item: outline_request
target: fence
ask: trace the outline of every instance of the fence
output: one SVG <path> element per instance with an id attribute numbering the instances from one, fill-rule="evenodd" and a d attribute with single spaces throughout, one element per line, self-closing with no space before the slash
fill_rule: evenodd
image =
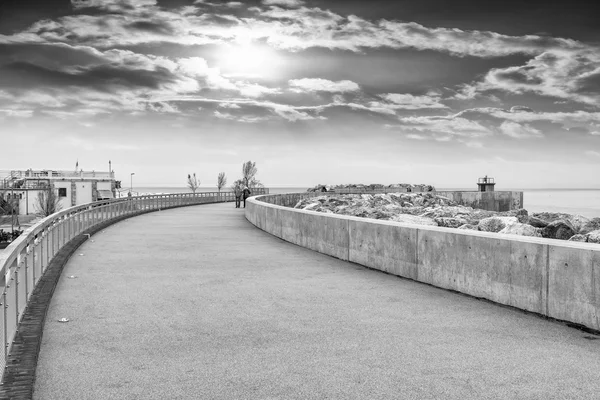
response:
<path id="1" fill-rule="evenodd" d="M 0 272 L 2 292 L 0 296 L 0 336 L 4 344 L 0 350 L 0 367 L 5 371 L 12 344 L 23 316 L 27 307 L 30 296 L 52 260 L 62 248 L 75 238 L 101 223 L 107 223 L 149 212 L 178 207 L 210 203 L 235 201 L 233 192 L 208 192 L 206 193 L 195 193 L 141 196 L 124 199 L 100 201 L 73 207 L 49 216 L 27 230 L 4 250 L 0 252 Z M 253 194 L 268 194 L 270 189 L 262 188 L 254 188 Z"/>

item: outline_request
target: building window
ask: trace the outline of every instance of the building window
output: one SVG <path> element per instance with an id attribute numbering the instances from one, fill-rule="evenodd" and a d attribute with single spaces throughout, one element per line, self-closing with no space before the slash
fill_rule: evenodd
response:
<path id="1" fill-rule="evenodd" d="M 58 196 L 61 197 L 66 197 L 67 195 L 67 188 L 58 188 Z"/>

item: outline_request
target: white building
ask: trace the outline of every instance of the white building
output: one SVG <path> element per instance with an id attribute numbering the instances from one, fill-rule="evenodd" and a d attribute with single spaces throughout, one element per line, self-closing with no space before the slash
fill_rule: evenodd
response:
<path id="1" fill-rule="evenodd" d="M 117 183 L 114 178 L 114 172 L 82 171 L 31 170 L 0 171 L 0 198 L 5 201 L 14 204 L 18 203 L 19 215 L 30 215 L 38 213 L 37 199 L 40 192 L 44 192 L 51 188 L 59 198 L 61 209 L 65 209 L 74 206 L 88 203 L 99 200 L 115 198 Z"/>

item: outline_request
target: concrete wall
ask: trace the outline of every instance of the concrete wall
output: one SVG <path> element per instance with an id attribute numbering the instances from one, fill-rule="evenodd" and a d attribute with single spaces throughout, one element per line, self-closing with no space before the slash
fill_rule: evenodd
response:
<path id="1" fill-rule="evenodd" d="M 487 299 L 492 301 L 600 330 L 600 245 L 566 242 L 552 239 L 532 238 L 473 231 L 464 231 L 447 228 L 422 226 L 305 211 L 268 203 L 264 201 L 290 204 L 307 194 L 261 196 L 249 199 L 245 211 L 247 219 L 256 226 L 282 239 L 319 252 L 403 277 Z"/>
<path id="2" fill-rule="evenodd" d="M 464 206 L 491 211 L 506 211 L 523 208 L 523 192 L 501 191 L 485 192 L 471 191 L 473 192 L 451 191 L 436 191 L 435 194 L 446 197 Z"/>

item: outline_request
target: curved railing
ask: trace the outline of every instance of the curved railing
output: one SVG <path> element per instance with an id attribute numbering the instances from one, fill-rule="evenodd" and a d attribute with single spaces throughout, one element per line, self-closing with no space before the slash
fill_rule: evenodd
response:
<path id="1" fill-rule="evenodd" d="M 97 225 L 145 213 L 164 209 L 209 203 L 235 201 L 233 192 L 193 193 L 139 196 L 123 199 L 100 201 L 74 207 L 55 213 L 29 228 L 0 253 L 0 266 L 2 291 L 0 295 L 0 332 L 4 345 L 0 351 L 0 366 L 4 372 L 11 349 L 12 344 L 32 293 L 50 263 L 60 250 L 72 240 Z M 253 189 L 254 194 L 268 194 L 268 189 Z"/>

